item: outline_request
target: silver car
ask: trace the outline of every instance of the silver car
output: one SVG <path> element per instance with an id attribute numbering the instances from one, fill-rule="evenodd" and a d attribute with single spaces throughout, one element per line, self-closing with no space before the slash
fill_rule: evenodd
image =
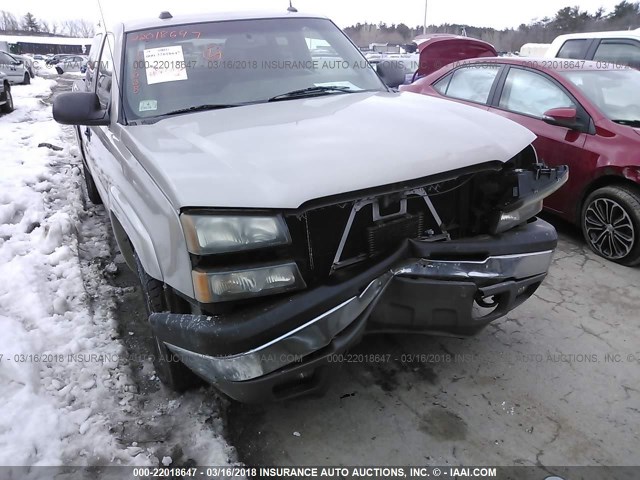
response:
<path id="1" fill-rule="evenodd" d="M 14 108 L 13 101 L 10 84 L 5 74 L 0 71 L 0 113 L 11 113 Z"/>
<path id="2" fill-rule="evenodd" d="M 392 90 L 404 81 L 404 71 L 385 61 L 375 71 L 344 33 L 327 18 L 296 13 L 203 15 L 179 17 L 163 12 L 158 19 L 120 24 L 95 38 L 85 78 L 54 100 L 53 115 L 58 122 L 75 126 L 91 201 L 105 204 L 120 249 L 130 267 L 138 273 L 151 327 L 157 375 L 173 389 L 185 389 L 199 376 L 240 402 L 259 402 L 321 392 L 346 351 L 371 332 L 402 332 L 438 335 L 473 335 L 529 298 L 545 278 L 558 239 L 553 227 L 537 217 L 543 199 L 567 181 L 567 167 L 548 168 L 538 161 L 531 143 L 536 136 L 522 126 L 494 114 L 453 102 Z M 331 58 L 314 56 L 318 48 L 331 52 Z"/>
<path id="3" fill-rule="evenodd" d="M 31 77 L 23 61 L 4 51 L 0 51 L 0 72 L 4 73 L 11 84 L 30 84 Z"/>

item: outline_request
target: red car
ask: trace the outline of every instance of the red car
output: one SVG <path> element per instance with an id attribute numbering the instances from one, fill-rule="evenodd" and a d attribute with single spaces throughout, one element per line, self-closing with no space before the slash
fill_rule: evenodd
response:
<path id="1" fill-rule="evenodd" d="M 640 71 L 612 64 L 579 60 L 496 57 L 474 59 L 449 65 L 404 87 L 400 90 L 446 98 L 487 110 L 516 121 L 534 132 L 538 137 L 534 143 L 540 161 L 552 166 L 569 164 L 569 180 L 561 189 L 544 201 L 546 209 L 580 226 L 587 241 L 593 251 L 605 258 L 627 266 L 640 264 Z"/>

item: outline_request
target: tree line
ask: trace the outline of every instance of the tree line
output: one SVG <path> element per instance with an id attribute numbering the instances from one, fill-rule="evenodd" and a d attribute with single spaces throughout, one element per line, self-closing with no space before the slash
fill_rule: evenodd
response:
<path id="1" fill-rule="evenodd" d="M 0 10 L 0 34 L 17 35 L 47 35 L 45 34 L 73 37 L 90 38 L 94 36 L 95 30 L 93 23 L 83 19 L 64 20 L 59 22 L 37 19 L 30 11 L 21 17 L 17 17 L 11 12 Z"/>
<path id="2" fill-rule="evenodd" d="M 583 10 L 578 6 L 568 6 L 559 10 L 553 18 L 547 17 L 532 20 L 529 24 L 522 24 L 516 28 L 498 29 L 459 24 L 428 25 L 427 33 L 463 34 L 486 41 L 494 45 L 498 51 L 518 52 L 525 43 L 550 43 L 557 35 L 593 31 L 624 30 L 640 28 L 640 2 L 623 0 L 607 13 L 602 7 L 592 13 Z M 389 25 L 382 23 L 376 24 L 358 23 L 345 29 L 352 41 L 362 48 L 374 43 L 386 43 L 399 45 L 409 43 L 417 36 L 423 34 L 423 26 L 417 26 L 412 28 L 402 23 Z"/>

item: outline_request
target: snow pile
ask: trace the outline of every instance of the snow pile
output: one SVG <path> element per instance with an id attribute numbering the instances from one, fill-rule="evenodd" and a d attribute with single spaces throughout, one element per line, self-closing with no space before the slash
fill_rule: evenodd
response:
<path id="1" fill-rule="evenodd" d="M 15 86 L 12 90 L 16 109 L 12 114 L 0 116 L 0 137 L 2 141 L 0 170 L 0 465 L 158 465 L 168 461 L 162 453 L 146 445 L 142 448 L 119 437 L 123 428 L 140 423 L 136 400 L 137 387 L 131 379 L 125 349 L 118 339 L 113 312 L 115 288 L 106 284 L 104 267 L 111 255 L 104 211 L 101 219 L 85 210 L 80 186 L 82 181 L 76 147 L 70 136 L 71 129 L 61 127 L 52 120 L 50 106 L 44 102 L 57 82 L 36 77 L 30 86 Z M 202 454 L 194 460 L 226 463 L 228 448 L 223 439 L 207 435 L 203 425 L 194 425 L 187 440 L 198 439 L 199 445 L 193 445 L 193 450 Z M 186 397 L 198 406 L 198 393 Z M 59 151 L 46 147 L 42 143 L 64 147 Z M 97 259 L 93 263 L 82 258 Z"/>

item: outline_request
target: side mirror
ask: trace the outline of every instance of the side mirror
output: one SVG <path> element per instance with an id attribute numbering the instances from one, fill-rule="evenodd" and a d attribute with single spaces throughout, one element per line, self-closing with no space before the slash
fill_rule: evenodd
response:
<path id="1" fill-rule="evenodd" d="M 55 98 L 53 104 L 53 117 L 59 123 L 69 125 L 100 126 L 107 126 L 110 122 L 109 114 L 107 110 L 102 108 L 97 95 L 92 92 L 71 92 L 69 93 L 62 93 Z"/>
<path id="2" fill-rule="evenodd" d="M 406 77 L 404 66 L 401 61 L 387 60 L 382 59 L 377 65 L 377 73 L 386 85 L 391 88 L 396 88 L 405 83 L 405 75 Z"/>
<path id="3" fill-rule="evenodd" d="M 551 125 L 574 129 L 578 129 L 581 127 L 577 119 L 577 112 L 575 108 L 571 107 L 567 107 L 565 108 L 553 108 L 546 111 L 543 115 L 543 121 Z"/>
<path id="4" fill-rule="evenodd" d="M 23 65 L 22 64 L 24 63 L 20 60 L 16 60 L 11 63 L 15 66 Z"/>

